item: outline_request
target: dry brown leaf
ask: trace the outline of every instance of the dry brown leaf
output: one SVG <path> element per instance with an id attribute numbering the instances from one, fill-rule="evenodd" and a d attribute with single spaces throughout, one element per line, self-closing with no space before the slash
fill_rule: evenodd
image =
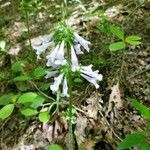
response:
<path id="1" fill-rule="evenodd" d="M 87 120 L 88 122 L 87 118 L 80 115 L 79 114 L 76 121 L 76 125 L 74 133 L 76 137 L 77 143 L 78 145 L 82 145 L 80 144 L 84 142 L 86 137 L 85 136 L 85 129 L 87 126 Z"/>
<path id="2" fill-rule="evenodd" d="M 93 118 L 94 120 L 98 120 L 97 119 L 98 112 L 100 108 L 99 106 L 101 106 L 98 104 L 103 103 L 102 98 L 101 100 L 101 95 L 100 95 L 96 92 L 92 94 L 91 97 L 86 100 L 86 101 L 88 105 L 87 106 L 83 106 L 83 110 L 88 113 L 86 114 L 90 117 L 88 118 Z"/>

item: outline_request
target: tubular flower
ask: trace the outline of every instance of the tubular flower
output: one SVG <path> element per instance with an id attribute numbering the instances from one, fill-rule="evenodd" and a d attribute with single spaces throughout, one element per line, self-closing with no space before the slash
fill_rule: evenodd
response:
<path id="1" fill-rule="evenodd" d="M 101 81 L 103 76 L 101 74 L 100 75 L 98 70 L 94 71 L 92 69 L 92 65 L 88 65 L 90 66 L 81 66 L 80 73 L 81 71 L 81 76 L 94 85 L 96 88 L 97 90 L 99 87 L 99 86 L 97 82 L 97 81 Z"/>
<path id="2" fill-rule="evenodd" d="M 48 74 L 44 77 L 47 79 L 50 78 L 54 76 L 59 72 L 57 71 L 52 71 L 50 72 L 45 72 Z"/>
<path id="3" fill-rule="evenodd" d="M 71 56 L 72 70 L 73 72 L 77 70 L 78 68 L 79 70 L 79 66 L 77 57 L 75 53 L 75 51 L 72 45 L 71 48 Z"/>
<path id="4" fill-rule="evenodd" d="M 64 77 L 64 73 L 61 74 L 57 77 L 54 78 L 54 82 L 50 87 L 50 88 L 54 94 L 55 93 L 59 90 L 60 85 L 63 83 L 63 86 L 61 96 L 64 97 L 69 97 L 68 90 L 67 79 L 68 78 Z M 59 72 L 57 71 L 50 71 L 52 72 L 47 72 L 47 74 L 45 78 L 46 78 L 46 79 L 54 76 Z"/>
<path id="5" fill-rule="evenodd" d="M 40 56 L 44 51 L 45 53 L 45 51 L 48 47 L 53 45 L 55 43 L 52 41 L 54 33 L 50 33 L 52 34 L 41 36 L 43 37 L 40 37 L 41 44 L 40 45 L 36 45 L 32 44 L 33 49 L 36 50 L 37 59 L 41 59 Z"/>
<path id="6" fill-rule="evenodd" d="M 76 46 L 76 48 L 75 48 L 77 53 L 84 53 L 81 51 L 79 46 L 77 47 L 78 44 L 80 44 L 88 53 L 90 49 L 89 50 L 89 45 L 91 45 L 91 42 L 88 41 L 83 38 L 76 33 L 74 33 L 74 38 L 75 36 L 74 42 Z"/>
<path id="7" fill-rule="evenodd" d="M 68 90 L 67 80 L 65 76 L 63 83 L 63 88 L 62 97 L 69 97 Z"/>
<path id="8" fill-rule="evenodd" d="M 33 49 L 36 50 L 37 59 L 41 59 L 40 55 L 44 52 L 45 52 L 46 49 L 51 45 L 53 45 L 53 42 L 49 42 L 47 43 L 43 43 L 43 44 L 38 46 L 36 45 L 32 45 Z"/>
<path id="9" fill-rule="evenodd" d="M 65 65 L 66 64 L 66 60 L 64 56 L 64 42 L 63 40 L 61 44 L 56 46 L 55 49 L 50 53 L 52 54 L 50 54 L 46 57 L 48 60 L 46 66 L 50 67 L 51 65 L 54 69 L 55 68 L 60 65 Z"/>
<path id="10" fill-rule="evenodd" d="M 62 82 L 64 75 L 63 73 L 61 74 L 57 77 L 54 78 L 54 82 L 50 87 L 50 89 L 54 92 L 52 93 L 56 93 L 59 89 L 59 87 Z"/>

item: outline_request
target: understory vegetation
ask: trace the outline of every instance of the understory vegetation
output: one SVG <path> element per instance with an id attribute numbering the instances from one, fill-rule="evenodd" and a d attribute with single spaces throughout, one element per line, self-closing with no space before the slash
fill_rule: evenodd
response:
<path id="1" fill-rule="evenodd" d="M 0 0 L 0 104 L 0 149 L 3 150 L 105 150 L 150 150 L 150 65 L 150 13 L 150 0 L 135 0 L 131 1 L 115 0 L 110 1 L 106 0 L 23 0 L 8 1 Z"/>

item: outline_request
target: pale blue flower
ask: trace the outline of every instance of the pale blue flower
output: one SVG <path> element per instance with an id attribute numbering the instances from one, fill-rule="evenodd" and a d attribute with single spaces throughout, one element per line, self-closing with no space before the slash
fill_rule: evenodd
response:
<path id="1" fill-rule="evenodd" d="M 63 83 L 63 88 L 62 97 L 69 97 L 68 90 L 67 80 L 65 76 Z"/>
<path id="2" fill-rule="evenodd" d="M 40 38 L 42 42 L 43 43 L 47 43 L 53 40 L 54 36 L 53 38 L 54 34 L 53 32 L 47 35 L 45 35 L 41 37 Z"/>
<path id="3" fill-rule="evenodd" d="M 46 58 L 48 59 L 47 62 L 46 66 L 50 67 L 51 66 L 54 68 L 56 68 L 60 65 L 65 65 L 67 62 L 64 56 L 64 42 L 63 40 L 61 44 L 56 46 L 55 49 L 50 53 L 52 54 L 49 54 Z"/>
<path id="4" fill-rule="evenodd" d="M 54 78 L 54 82 L 50 87 L 50 88 L 54 94 L 55 93 L 59 90 L 59 87 L 63 79 L 64 75 L 63 73 L 61 74 L 57 77 Z"/>
<path id="5" fill-rule="evenodd" d="M 36 45 L 32 44 L 33 49 L 36 50 L 37 59 L 41 59 L 40 56 L 44 51 L 45 53 L 45 51 L 48 47 L 53 45 L 55 43 L 52 41 L 54 33 L 50 33 L 49 35 L 40 36 L 40 38 L 39 38 L 41 42 L 41 44 L 40 45 Z"/>
<path id="6" fill-rule="evenodd" d="M 32 45 L 33 49 L 36 50 L 37 59 L 41 59 L 40 55 L 44 52 L 45 52 L 45 51 L 49 46 L 53 45 L 53 42 L 48 42 L 50 43 L 44 43 L 41 45 Z"/>
<path id="7" fill-rule="evenodd" d="M 81 72 L 81 76 L 94 85 L 96 88 L 97 90 L 99 87 L 99 86 L 97 82 L 97 81 L 101 81 L 103 77 L 101 74 L 100 75 L 98 70 L 94 71 L 92 69 L 92 65 L 88 65 L 90 66 L 81 66 L 80 71 Z"/>
<path id="8" fill-rule="evenodd" d="M 83 54 L 83 52 L 82 52 L 80 47 L 82 46 L 80 44 L 76 44 L 75 43 L 74 48 L 76 52 L 76 54 Z"/>
<path id="9" fill-rule="evenodd" d="M 79 66 L 77 57 L 75 53 L 75 51 L 72 45 L 71 48 L 71 56 L 72 70 L 73 72 L 77 70 L 78 68 L 79 70 Z"/>
<path id="10" fill-rule="evenodd" d="M 91 42 L 86 40 L 80 36 L 76 33 L 74 33 L 75 39 L 75 45 L 79 43 L 85 50 L 87 50 L 88 53 L 90 49 L 89 50 L 89 45 L 91 45 Z M 78 50 L 80 51 L 79 48 Z"/>
<path id="11" fill-rule="evenodd" d="M 48 72 L 47 70 L 46 74 L 47 73 L 45 77 L 46 79 L 50 78 L 54 76 L 58 73 L 58 70 L 54 71 L 50 71 Z"/>

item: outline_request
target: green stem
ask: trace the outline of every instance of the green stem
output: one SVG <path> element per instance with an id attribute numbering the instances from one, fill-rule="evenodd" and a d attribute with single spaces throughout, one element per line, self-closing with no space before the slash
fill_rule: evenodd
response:
<path id="1" fill-rule="evenodd" d="M 73 138 L 72 123 L 72 106 L 73 108 L 72 101 L 72 81 L 71 70 L 69 70 L 68 77 L 68 87 L 69 99 L 68 97 L 69 103 L 69 147 L 68 145 L 69 149 L 69 150 L 73 150 Z M 70 47 L 71 46 L 67 45 L 67 61 L 69 65 L 69 68 L 71 68 L 71 60 Z"/>
<path id="2" fill-rule="evenodd" d="M 30 50 L 32 50 L 31 37 L 30 33 L 29 20 L 28 12 L 25 10 L 26 19 L 26 23 L 28 35 L 29 42 L 30 48 Z"/>
<path id="3" fill-rule="evenodd" d="M 59 114 L 59 108 L 60 96 L 60 91 L 58 89 L 57 94 L 56 100 L 57 104 L 57 108 L 56 109 Z"/>

